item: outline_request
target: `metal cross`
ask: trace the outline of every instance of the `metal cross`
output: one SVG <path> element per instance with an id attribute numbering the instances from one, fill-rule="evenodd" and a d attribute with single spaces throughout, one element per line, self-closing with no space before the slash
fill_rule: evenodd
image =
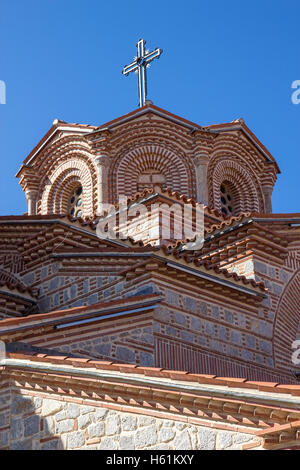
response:
<path id="1" fill-rule="evenodd" d="M 147 98 L 147 80 L 146 69 L 151 65 L 149 65 L 155 58 L 159 58 L 162 53 L 162 49 L 158 48 L 151 52 L 145 51 L 145 47 L 146 41 L 140 39 L 137 44 L 137 55 L 132 63 L 123 67 L 122 73 L 126 76 L 131 72 L 138 72 L 138 78 L 139 100 L 139 106 L 142 107 L 144 106 Z"/>

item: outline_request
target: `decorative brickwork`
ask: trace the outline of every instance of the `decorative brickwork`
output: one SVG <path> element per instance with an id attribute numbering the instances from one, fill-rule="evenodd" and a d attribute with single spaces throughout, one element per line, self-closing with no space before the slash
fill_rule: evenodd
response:
<path id="1" fill-rule="evenodd" d="M 99 127 L 66 123 L 56 120 L 50 130 L 25 160 L 18 174 L 28 203 L 28 215 L 0 217 L 0 341 L 0 386 L 0 449 L 166 449 L 224 449 L 279 448 L 298 446 L 300 437 L 298 366 L 292 359 L 293 342 L 299 338 L 300 236 L 300 214 L 272 214 L 271 194 L 279 169 L 272 156 L 241 119 L 228 123 L 202 127 L 148 103 L 142 108 Z M 190 205 L 194 227 L 196 210 L 201 206 L 203 226 L 198 234 L 174 236 L 180 215 L 170 215 L 170 234 L 162 235 L 167 224 L 159 212 L 168 213 L 175 203 L 180 208 Z M 106 202 L 114 203 L 117 214 L 110 240 L 99 236 L 99 219 L 104 225 L 111 215 L 104 211 Z M 119 196 L 127 196 L 128 207 L 127 220 L 121 221 L 122 206 L 117 204 Z M 152 204 L 163 204 L 151 218 L 147 212 Z M 145 204 L 144 214 L 132 213 L 139 204 Z M 128 237 L 113 237 L 128 229 Z"/>

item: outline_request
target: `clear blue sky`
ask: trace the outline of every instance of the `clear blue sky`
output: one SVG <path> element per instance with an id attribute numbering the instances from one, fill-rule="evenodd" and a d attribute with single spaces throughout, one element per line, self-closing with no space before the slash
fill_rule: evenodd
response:
<path id="1" fill-rule="evenodd" d="M 148 2 L 133 0 L 123 1 L 85 0 L 7 0 L 0 3 L 0 79 L 5 81 L 7 89 L 7 105 L 0 105 L 0 147 L 1 169 L 0 176 L 0 214 L 17 214 L 26 211 L 25 197 L 14 176 L 23 160 L 51 126 L 55 118 L 73 122 L 100 124 L 131 111 L 137 107 L 137 79 L 135 75 L 124 77 L 121 73 L 122 67 L 130 62 L 136 53 L 135 43 L 141 36 L 145 39 L 149 48 L 160 47 L 164 50 L 161 58 L 153 62 L 149 72 L 149 97 L 156 105 L 203 125 L 232 121 L 240 116 L 275 157 L 282 172 L 277 182 L 273 197 L 273 212 L 300 212 L 299 195 L 300 158 L 299 149 L 300 106 L 291 103 L 292 82 L 300 78 L 299 46 L 300 42 L 300 1 L 253 0 L 249 1 L 155 0 Z"/>

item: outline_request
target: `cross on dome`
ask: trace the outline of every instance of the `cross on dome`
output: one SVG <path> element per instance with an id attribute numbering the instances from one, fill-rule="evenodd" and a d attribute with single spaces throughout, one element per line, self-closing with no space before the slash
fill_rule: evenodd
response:
<path id="1" fill-rule="evenodd" d="M 154 49 L 153 52 L 145 51 L 145 47 L 146 41 L 140 39 L 137 44 L 137 55 L 132 63 L 123 67 L 122 73 L 126 76 L 133 71 L 138 73 L 139 107 L 143 107 L 145 105 L 147 97 L 147 77 L 146 70 L 150 65 L 150 64 L 155 58 L 159 58 L 163 51 L 159 48 Z"/>

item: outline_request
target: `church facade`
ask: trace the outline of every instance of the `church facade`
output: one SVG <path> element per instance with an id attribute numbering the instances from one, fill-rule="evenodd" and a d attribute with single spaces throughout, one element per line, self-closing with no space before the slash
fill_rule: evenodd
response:
<path id="1" fill-rule="evenodd" d="M 300 214 L 273 214 L 271 201 L 272 191 L 280 170 L 274 158 L 241 119 L 229 123 L 202 127 L 146 102 L 145 106 L 99 127 L 54 121 L 53 126 L 25 160 L 17 174 L 27 199 L 28 214 L 0 217 L 0 372 L 0 449 L 227 449 L 297 448 L 300 436 L 298 341 L 300 337 Z M 190 233 L 185 232 L 180 224 L 188 207 Z M 100 224 L 107 233 L 99 237 Z M 200 226 L 195 222 L 197 213 L 201 215 Z"/>

